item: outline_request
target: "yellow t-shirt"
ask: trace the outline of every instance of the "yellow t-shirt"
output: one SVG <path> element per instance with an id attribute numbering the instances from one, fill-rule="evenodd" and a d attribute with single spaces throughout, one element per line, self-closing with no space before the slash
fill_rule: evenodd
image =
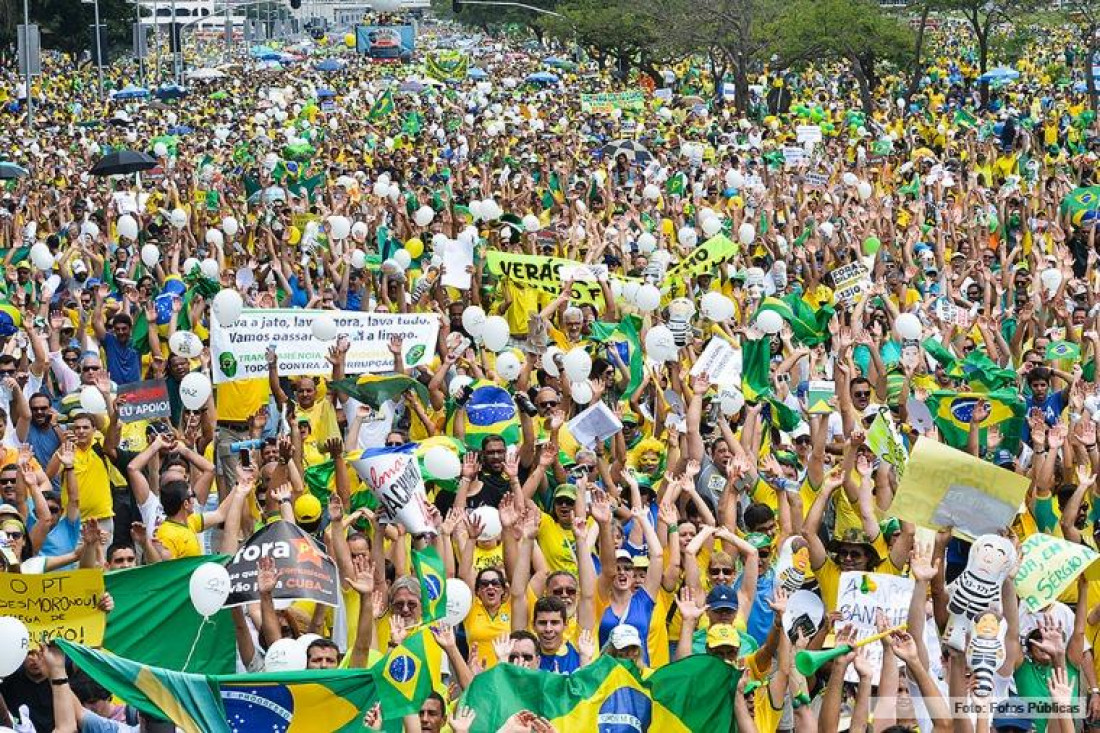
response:
<path id="1" fill-rule="evenodd" d="M 776 733 L 781 722 L 783 705 L 781 700 L 779 709 L 775 708 L 769 692 L 768 681 L 770 670 L 760 668 L 755 653 L 746 658 L 746 668 L 753 678 L 761 682 L 754 692 L 754 719 L 758 733 Z"/>
<path id="2" fill-rule="evenodd" d="M 490 614 L 480 599 L 475 596 L 469 613 L 463 623 L 467 640 L 470 645 L 477 643 L 477 655 L 485 670 L 497 665 L 498 661 L 492 642 L 500 636 L 511 632 L 512 607 L 510 598 L 506 598 L 495 614 Z"/>
<path id="3" fill-rule="evenodd" d="M 572 528 L 562 528 L 554 518 L 548 514 L 542 513 L 540 520 L 537 541 L 546 561 L 549 572 L 565 570 L 577 575 L 576 542 Z"/>
<path id="4" fill-rule="evenodd" d="M 321 446 L 331 438 L 342 437 L 335 410 L 331 400 L 319 398 L 310 409 L 299 408 L 299 412 L 309 417 L 310 433 L 306 442 Z"/>
<path id="5" fill-rule="evenodd" d="M 499 543 L 494 547 L 488 549 L 482 548 L 475 543 L 474 554 L 474 569 L 475 573 L 487 568 L 504 568 L 503 545 Z"/>
<path id="6" fill-rule="evenodd" d="M 168 519 L 158 527 L 155 534 L 157 538 L 171 554 L 173 559 L 198 556 L 202 554 L 202 549 L 198 540 L 197 533 L 202 531 L 204 527 L 202 514 L 191 514 L 187 519 L 187 524 L 182 524 Z"/>
<path id="7" fill-rule="evenodd" d="M 221 384 L 216 388 L 216 402 L 218 419 L 236 422 L 245 422 L 262 407 L 267 404 L 270 396 L 269 382 L 266 376 L 262 378 L 234 381 Z"/>
<path id="8" fill-rule="evenodd" d="M 114 517 L 109 476 L 106 464 L 107 459 L 99 454 L 91 447 L 84 449 L 77 447 L 74 453 L 74 470 L 79 490 L 80 515 L 82 520 L 92 518 L 99 519 Z M 63 491 L 61 497 L 63 507 L 68 505 L 68 493 Z"/>

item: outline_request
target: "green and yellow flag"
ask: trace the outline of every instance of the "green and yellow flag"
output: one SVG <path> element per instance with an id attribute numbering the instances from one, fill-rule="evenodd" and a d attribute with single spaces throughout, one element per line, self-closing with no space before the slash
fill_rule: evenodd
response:
<path id="1" fill-rule="evenodd" d="M 379 680 L 379 695 L 383 711 L 412 709 L 419 710 L 421 703 L 433 692 L 431 672 L 428 667 L 424 636 L 431 633 L 427 626 L 423 626 L 408 635 L 405 641 L 392 650 L 372 668 Z M 386 711 L 385 717 L 390 718 L 399 717 Z"/>
<path id="2" fill-rule="evenodd" d="M 733 730 L 734 697 L 741 671 L 710 655 L 693 655 L 658 669 L 645 679 L 633 663 L 604 656 L 569 677 L 503 663 L 475 677 L 462 701 L 477 713 L 470 733 L 497 732 L 511 715 L 525 709 L 548 719 L 556 731 L 659 731 L 663 733 L 691 733 Z"/>
<path id="3" fill-rule="evenodd" d="M 745 339 L 742 343 L 742 378 L 741 389 L 746 402 L 767 402 L 768 408 L 765 413 L 772 425 L 786 432 L 793 430 L 801 420 L 800 415 L 776 397 L 770 381 L 770 358 L 771 352 L 770 339 L 763 338 L 756 340 Z"/>
<path id="4" fill-rule="evenodd" d="M 434 547 L 429 545 L 422 550 L 412 549 L 412 562 L 421 587 L 421 603 L 423 611 L 423 621 L 428 622 L 435 621 L 444 617 L 446 613 L 446 573 L 443 561 Z"/>
<path id="5" fill-rule="evenodd" d="M 602 343 L 608 352 L 608 359 L 614 363 L 609 352 L 613 350 L 629 370 L 630 380 L 623 394 L 631 395 L 641 383 L 644 377 L 644 363 L 643 350 L 639 334 L 642 320 L 636 315 L 626 315 L 619 323 L 592 322 L 590 337 L 595 342 Z"/>
<path id="6" fill-rule="evenodd" d="M 385 117 L 391 114 L 395 111 L 395 107 L 392 90 L 387 89 L 382 95 L 378 97 L 372 105 L 368 113 L 368 119 L 372 121 Z"/>
<path id="7" fill-rule="evenodd" d="M 765 298 L 756 312 L 771 311 L 778 313 L 789 325 L 796 340 L 808 346 L 814 346 L 823 342 L 829 337 L 828 325 L 834 313 L 833 306 L 826 305 L 816 310 L 795 292 L 781 298 L 771 297 Z"/>
<path id="8" fill-rule="evenodd" d="M 385 401 L 395 399 L 407 390 L 414 390 L 422 403 L 427 404 L 429 397 L 425 386 L 413 378 L 399 374 L 366 374 L 357 378 L 351 377 L 329 382 L 329 388 L 349 396 L 378 410 Z"/>
<path id="9" fill-rule="evenodd" d="M 971 416 L 979 400 L 987 400 L 990 404 L 990 415 L 979 424 L 981 447 L 987 446 L 987 429 L 997 426 L 1002 435 L 1001 446 L 1015 453 L 1018 447 L 1026 416 L 1026 405 L 1013 390 L 1001 390 L 994 392 L 970 392 L 938 391 L 930 394 L 926 402 L 935 423 L 941 433 L 945 443 L 958 449 L 965 449 L 969 433 Z"/>

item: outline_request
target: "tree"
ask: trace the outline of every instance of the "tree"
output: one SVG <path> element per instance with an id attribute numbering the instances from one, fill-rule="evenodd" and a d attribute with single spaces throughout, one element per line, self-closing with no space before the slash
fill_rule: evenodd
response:
<path id="1" fill-rule="evenodd" d="M 1093 60 L 1100 51 L 1100 4 L 1100 0 L 1068 0 L 1065 7 L 1078 30 L 1080 40 L 1084 48 L 1084 52 L 1079 60 L 1083 67 L 1087 92 L 1089 96 L 1091 109 L 1096 112 L 1100 112 L 1100 101 L 1097 88 L 1097 82 L 1092 70 Z"/>
<path id="2" fill-rule="evenodd" d="M 31 22 L 41 25 L 42 48 L 59 50 L 74 55 L 90 49 L 93 39 L 91 28 L 94 23 L 94 6 L 71 0 L 36 0 L 30 4 Z M 106 37 L 108 48 L 117 47 L 130 48 L 132 41 L 132 24 L 135 18 L 133 5 L 126 0 L 99 0 L 100 22 L 107 26 Z M 0 0 L 0 43 L 15 45 L 16 39 L 16 25 L 23 23 L 22 4 L 16 0 Z"/>
<path id="3" fill-rule="evenodd" d="M 977 47 L 979 76 L 984 75 L 988 69 L 988 65 L 993 29 L 999 22 L 1012 23 L 1017 15 L 1033 5 L 1032 0 L 937 0 L 938 4 L 946 10 L 953 10 L 961 13 L 971 28 Z M 989 102 L 989 84 L 987 80 L 980 80 L 981 102 L 983 106 Z"/>
<path id="4" fill-rule="evenodd" d="M 620 78 L 625 79 L 634 65 L 652 76 L 658 76 L 654 64 L 659 55 L 657 27 L 651 18 L 636 11 L 638 3 L 631 0 L 567 0 L 557 7 L 564 17 L 550 19 L 548 26 L 552 33 L 564 41 L 575 41 L 603 68 L 613 63 Z"/>
<path id="5" fill-rule="evenodd" d="M 773 25 L 780 59 L 808 58 L 829 58 L 846 63 L 858 83 L 861 103 L 865 113 L 872 114 L 874 106 L 874 93 L 878 85 L 880 63 L 889 62 L 902 68 L 910 58 L 914 47 L 912 30 L 893 16 L 885 14 L 874 0 L 800 0 L 787 8 L 786 12 Z"/>

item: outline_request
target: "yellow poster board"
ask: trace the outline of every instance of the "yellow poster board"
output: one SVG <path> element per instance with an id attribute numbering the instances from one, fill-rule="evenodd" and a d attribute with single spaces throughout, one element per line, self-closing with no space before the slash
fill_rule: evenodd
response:
<path id="1" fill-rule="evenodd" d="M 1027 609 L 1033 613 L 1037 613 L 1054 601 L 1073 584 L 1082 572 L 1086 572 L 1091 580 L 1100 570 L 1100 554 L 1088 547 L 1042 533 L 1035 533 L 1022 544 L 1019 568 L 1015 580 L 1017 592 Z"/>
<path id="2" fill-rule="evenodd" d="M 53 572 L 45 574 L 22 574 L 0 573 L 0 615 L 18 617 L 28 628 L 32 645 L 48 643 L 59 638 L 90 646 L 97 646 L 102 643 L 105 625 L 105 613 L 97 607 L 104 594 L 104 571 L 87 569 L 65 572 Z"/>
<path id="3" fill-rule="evenodd" d="M 1028 478 L 981 460 L 971 455 L 930 439 L 919 439 L 909 457 L 889 514 L 921 526 L 932 528 L 953 527 L 956 535 L 969 539 L 996 532 L 1012 523 L 1025 497 L 1029 484 Z"/>

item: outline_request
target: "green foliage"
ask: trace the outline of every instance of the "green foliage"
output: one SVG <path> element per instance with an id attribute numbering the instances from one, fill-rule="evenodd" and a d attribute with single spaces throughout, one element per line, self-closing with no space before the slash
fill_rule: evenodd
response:
<path id="1" fill-rule="evenodd" d="M 547 30 L 565 42 L 574 40 L 598 58 L 621 58 L 640 59 L 653 54 L 656 49 L 658 36 L 658 27 L 652 18 L 639 11 L 639 3 L 633 0 L 566 0 L 556 8 L 564 17 L 547 19 Z"/>
<path id="2" fill-rule="evenodd" d="M 94 6 L 74 0 L 34 0 L 29 4 L 31 22 L 41 25 L 42 48 L 58 50 L 72 54 L 78 54 L 90 48 L 92 43 L 91 27 L 94 23 Z M 126 0 L 99 0 L 100 22 L 107 25 L 107 45 L 114 55 L 121 51 L 128 52 L 132 45 L 132 24 L 135 18 L 133 5 Z M 0 44 L 15 44 L 16 25 L 23 23 L 22 4 L 15 0 L 0 0 Z"/>

